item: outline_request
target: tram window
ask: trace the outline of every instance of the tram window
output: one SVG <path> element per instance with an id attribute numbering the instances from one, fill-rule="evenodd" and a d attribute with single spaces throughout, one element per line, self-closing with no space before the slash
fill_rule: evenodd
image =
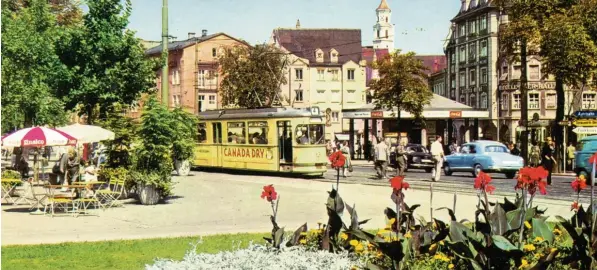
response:
<path id="1" fill-rule="evenodd" d="M 245 123 L 243 122 L 230 122 L 232 123 L 228 123 L 228 143 L 237 144 L 245 144 L 246 142 L 246 132 Z"/>
<path id="2" fill-rule="evenodd" d="M 315 145 L 320 144 L 325 144 L 325 137 L 324 128 L 322 124 L 311 124 L 309 125 L 298 125 L 296 129 L 296 140 L 298 144 L 306 145 L 309 144 Z"/>
<path id="3" fill-rule="evenodd" d="M 197 139 L 198 143 L 206 143 L 207 139 L 206 123 L 199 123 L 198 126 L 198 131 L 197 135 L 198 137 Z"/>
<path id="4" fill-rule="evenodd" d="M 264 121 L 260 121 L 258 122 L 248 122 L 249 140 L 249 144 L 268 144 L 267 136 L 268 132 L 268 123 Z"/>

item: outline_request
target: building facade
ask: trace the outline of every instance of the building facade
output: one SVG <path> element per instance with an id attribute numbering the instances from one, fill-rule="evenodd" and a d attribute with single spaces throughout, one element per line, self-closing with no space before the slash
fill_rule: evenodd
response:
<path id="1" fill-rule="evenodd" d="M 169 56 L 168 54 L 169 76 L 169 107 L 176 107 L 181 106 L 187 111 L 195 113 L 211 109 L 216 109 L 221 107 L 221 100 L 218 90 L 222 79 L 219 68 L 218 57 L 224 52 L 226 47 L 237 46 L 250 46 L 245 42 L 223 33 L 219 33 L 208 35 L 206 30 L 203 30 L 201 36 L 195 38 L 194 33 L 189 33 L 188 39 L 181 41 L 173 41 L 168 44 Z M 162 49 L 161 45 L 148 49 L 145 54 L 151 57 L 160 57 Z M 157 96 L 161 98 L 161 70 L 156 72 L 156 80 L 158 92 Z"/>
<path id="2" fill-rule="evenodd" d="M 296 28 L 278 28 L 273 31 L 270 42 L 280 48 L 287 54 L 288 66 L 286 70 L 287 82 L 281 86 L 281 95 L 285 105 L 297 108 L 318 107 L 326 115 L 326 139 L 332 140 L 339 135 L 351 128 L 343 121 L 342 110 L 348 108 L 355 108 L 364 104 L 366 100 L 366 84 L 365 64 L 361 59 L 361 31 L 357 29 L 302 29 L 298 23 Z"/>

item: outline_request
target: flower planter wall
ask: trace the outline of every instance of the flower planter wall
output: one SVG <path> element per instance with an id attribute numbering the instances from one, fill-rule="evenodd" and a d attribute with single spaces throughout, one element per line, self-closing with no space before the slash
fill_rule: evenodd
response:
<path id="1" fill-rule="evenodd" d="M 177 160 L 175 162 L 175 169 L 178 175 L 181 176 L 187 176 L 190 172 L 191 168 L 190 163 L 188 160 L 181 161 Z"/>
<path id="2" fill-rule="evenodd" d="M 144 205 L 153 205 L 157 204 L 160 198 L 160 195 L 157 189 L 152 185 L 148 185 L 140 184 L 137 186 L 139 198 L 140 203 Z"/>

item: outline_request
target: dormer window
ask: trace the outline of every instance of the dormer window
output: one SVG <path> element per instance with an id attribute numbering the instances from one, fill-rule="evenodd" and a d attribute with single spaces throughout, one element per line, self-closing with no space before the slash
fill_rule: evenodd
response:
<path id="1" fill-rule="evenodd" d="M 330 54 L 330 62 L 335 63 L 339 62 L 338 61 L 338 53 L 335 49 L 331 49 Z"/>
<path id="2" fill-rule="evenodd" d="M 324 61 L 324 57 L 323 52 L 321 49 L 316 49 L 315 54 L 316 58 L 316 62 L 321 63 Z"/>

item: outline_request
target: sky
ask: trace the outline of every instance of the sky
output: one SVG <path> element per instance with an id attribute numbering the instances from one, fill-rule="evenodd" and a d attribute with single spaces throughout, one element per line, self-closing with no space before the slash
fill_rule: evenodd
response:
<path id="1" fill-rule="evenodd" d="M 362 46 L 372 45 L 373 27 L 376 21 L 375 11 L 381 0 L 169 0 L 169 34 L 180 40 L 186 39 L 189 31 L 200 35 L 202 29 L 207 29 L 208 34 L 222 32 L 247 41 L 252 44 L 268 42 L 273 29 L 280 27 L 295 27 L 298 18 L 302 28 L 356 28 L 362 30 Z M 420 55 L 433 54 L 443 54 L 443 45 L 448 33 L 451 19 L 458 13 L 460 0 L 387 0 L 392 12 L 392 21 L 395 25 L 395 47 L 404 51 L 413 51 Z M 162 0 L 132 0 L 133 8 L 129 28 L 137 32 L 139 38 L 157 41 L 161 39 L 161 18 Z"/>

